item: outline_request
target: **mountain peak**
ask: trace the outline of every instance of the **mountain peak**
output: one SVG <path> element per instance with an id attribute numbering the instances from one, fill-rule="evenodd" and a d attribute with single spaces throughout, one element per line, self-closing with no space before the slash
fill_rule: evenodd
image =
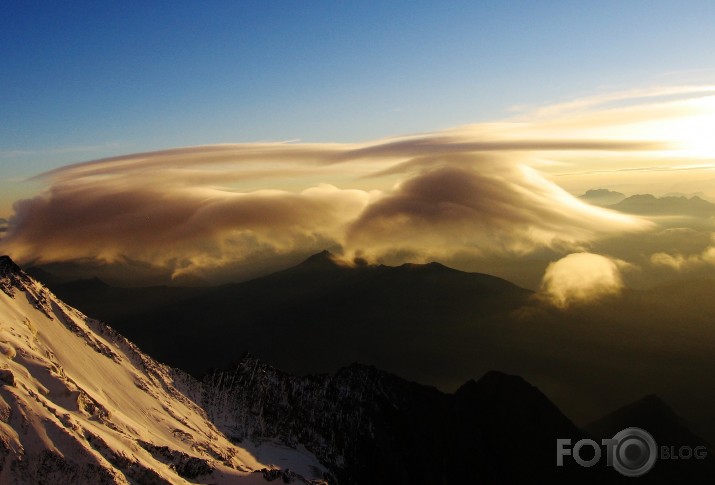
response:
<path id="1" fill-rule="evenodd" d="M 498 392 L 507 392 L 512 393 L 517 390 L 520 392 L 531 392 L 536 389 L 524 380 L 521 376 L 508 374 L 500 371 L 490 370 L 483 375 L 475 384 L 486 392 L 492 394 Z"/>
<path id="2" fill-rule="evenodd" d="M 671 413 L 673 412 L 669 405 L 658 396 L 654 394 L 650 394 L 631 404 L 635 407 L 642 408 L 657 409 L 661 411 Z"/>
<path id="3" fill-rule="evenodd" d="M 9 296 L 14 296 L 16 288 L 21 288 L 30 283 L 30 279 L 14 261 L 8 255 L 0 256 L 0 289 Z"/>
<path id="4" fill-rule="evenodd" d="M 625 194 L 607 189 L 591 189 L 586 191 L 583 195 L 579 196 L 580 199 L 592 204 L 603 206 L 615 204 L 620 202 L 626 198 Z"/>
<path id="5" fill-rule="evenodd" d="M 21 271 L 20 267 L 7 255 L 2 255 L 0 258 L 0 276 L 4 276 L 13 273 L 17 273 Z"/>
<path id="6" fill-rule="evenodd" d="M 419 271 L 432 271 L 436 272 L 443 271 L 456 271 L 438 262 L 433 261 L 426 263 L 404 263 L 398 267 L 406 270 Z"/>
<path id="7" fill-rule="evenodd" d="M 302 267 L 310 267 L 314 268 L 325 267 L 336 267 L 337 265 L 334 259 L 334 255 L 327 250 L 324 250 L 320 252 L 310 256 L 297 266 Z"/>
<path id="8" fill-rule="evenodd" d="M 599 420 L 602 424 L 616 420 L 624 421 L 631 420 L 637 420 L 641 424 L 653 421 L 657 422 L 674 421 L 678 421 L 679 419 L 673 409 L 659 397 L 653 394 L 649 394 L 641 399 L 623 406 L 614 411 L 604 418 Z"/>
<path id="9" fill-rule="evenodd" d="M 333 257 L 334 257 L 332 253 L 327 250 L 323 250 L 319 252 L 310 256 L 307 260 L 328 260 L 332 261 Z"/>

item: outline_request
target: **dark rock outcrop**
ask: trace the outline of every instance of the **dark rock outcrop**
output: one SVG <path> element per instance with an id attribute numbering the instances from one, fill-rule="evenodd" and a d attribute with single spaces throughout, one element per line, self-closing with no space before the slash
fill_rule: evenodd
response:
<path id="1" fill-rule="evenodd" d="M 332 481 L 344 485 L 356 484 L 545 483 L 603 483 L 604 477 L 619 481 L 611 469 L 587 470 L 574 465 L 560 468 L 555 467 L 555 444 L 557 438 L 579 439 L 584 436 L 540 391 L 519 377 L 493 372 L 476 381 L 470 381 L 454 394 L 445 394 L 432 387 L 416 384 L 369 366 L 353 364 L 332 375 L 293 377 L 246 355 L 233 369 L 210 373 L 204 380 L 203 405 L 212 420 L 228 435 L 237 440 L 260 440 L 265 437 L 273 437 L 290 445 L 303 445 L 334 473 Z"/>

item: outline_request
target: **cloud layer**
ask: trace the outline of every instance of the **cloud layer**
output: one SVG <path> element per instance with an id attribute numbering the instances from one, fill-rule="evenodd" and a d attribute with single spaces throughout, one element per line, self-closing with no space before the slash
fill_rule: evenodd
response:
<path id="1" fill-rule="evenodd" d="M 45 194 L 18 202 L 1 249 L 21 261 L 53 262 L 87 258 L 110 262 L 125 257 L 169 268 L 178 275 L 193 271 L 198 274 L 243 260 L 293 252 L 305 253 L 339 245 L 349 255 L 359 254 L 377 259 L 387 251 L 436 257 L 457 251 L 484 253 L 525 253 L 541 247 L 578 247 L 606 234 L 639 229 L 644 225 L 636 219 L 583 204 L 522 162 L 528 155 L 483 153 L 470 145 L 456 149 L 452 142 L 426 136 L 406 142 L 374 144 L 363 149 L 290 145 L 273 145 L 191 148 L 113 159 L 72 166 L 42 176 L 51 183 Z M 292 189 L 249 189 L 246 185 L 259 185 L 266 180 L 296 187 Z M 343 177 L 345 188 L 325 182 Z"/>
<path id="2" fill-rule="evenodd" d="M 607 129 L 615 107 L 584 115 L 583 110 L 605 100 L 593 100 L 536 111 L 533 121 L 475 125 L 446 131 L 356 144 L 266 143 L 203 146 L 129 155 L 68 166 L 37 176 L 48 185 L 45 193 L 16 203 L 5 235 L 0 241 L 0 250 L 22 262 L 46 263 L 85 259 L 108 263 L 126 258 L 163 268 L 177 277 L 188 274 L 207 278 L 229 266 L 240 273 L 241 267 L 287 254 L 307 254 L 328 247 L 341 251 L 347 260 L 357 255 L 371 259 L 441 259 L 456 254 L 481 257 L 523 255 L 546 249 L 562 254 L 588 250 L 599 239 L 647 230 L 652 224 L 644 219 L 584 204 L 553 182 L 554 169 L 574 165 L 574 158 L 607 159 L 656 152 L 662 144 L 638 130 L 635 136 L 618 136 Z M 560 270 L 566 263 L 552 268 L 546 287 L 556 299 L 577 297 L 578 293 L 559 293 Z M 639 111 L 631 106 L 619 109 L 640 124 Z M 605 99 L 609 104 L 622 99 L 614 95 Z M 660 110 L 674 109 L 670 100 Z M 652 113 L 653 106 L 641 111 Z"/>

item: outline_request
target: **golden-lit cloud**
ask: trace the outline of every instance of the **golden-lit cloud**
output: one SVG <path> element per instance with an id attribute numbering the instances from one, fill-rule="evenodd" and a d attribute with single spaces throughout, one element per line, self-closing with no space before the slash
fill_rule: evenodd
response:
<path id="1" fill-rule="evenodd" d="M 651 140 L 660 142 L 660 146 L 653 150 L 632 150 L 617 152 L 573 152 L 562 154 L 541 154 L 549 162 L 542 169 L 563 187 L 572 192 L 583 192 L 589 188 L 610 186 L 626 192 L 663 194 L 670 192 L 701 193 L 715 199 L 715 163 L 715 143 L 710 131 L 715 122 L 715 85 L 656 88 L 598 95 L 536 109 L 522 115 L 519 130 L 512 130 L 512 136 L 520 136 L 522 130 L 536 136 L 545 136 L 560 132 L 565 139 Z"/>
<path id="2" fill-rule="evenodd" d="M 420 140 L 431 148 L 414 164 L 420 142 L 395 145 L 393 141 L 369 146 L 369 152 L 346 146 L 337 158 L 335 147 L 311 148 L 309 158 L 301 145 L 209 147 L 139 155 L 72 166 L 44 175 L 51 184 L 46 194 L 17 202 L 8 235 L 2 242 L 3 249 L 21 261 L 49 262 L 91 258 L 109 263 L 125 257 L 169 268 L 177 277 L 191 272 L 203 276 L 227 264 L 279 254 L 312 252 L 327 247 L 342 247 L 347 255 L 363 254 L 378 260 L 382 254 L 398 251 L 435 258 L 457 250 L 477 253 L 524 253 L 540 247 L 577 247 L 610 233 L 642 229 L 646 224 L 635 218 L 585 205 L 520 161 L 529 159 L 527 155 L 482 153 L 473 146 L 455 148 L 452 143 L 426 137 Z M 265 178 L 296 184 L 294 189 L 245 189 Z M 343 188 L 327 183 L 332 176 L 346 177 L 361 188 Z"/>
<path id="3" fill-rule="evenodd" d="M 259 255 L 263 252 L 278 253 L 297 251 L 311 251 L 335 244 L 334 235 L 339 233 L 347 218 L 356 217 L 367 202 L 369 194 L 363 191 L 338 189 L 328 185 L 320 185 L 296 192 L 258 190 L 248 193 L 237 193 L 209 188 L 165 186 L 116 187 L 109 178 L 99 182 L 53 186 L 48 194 L 17 203 L 9 237 L 3 242 L 19 260 L 49 262 L 88 258 L 110 263 L 125 257 L 169 268 L 178 276 L 188 271 L 215 268 L 231 262 Z"/>
<path id="4" fill-rule="evenodd" d="M 495 158 L 489 162 L 483 162 L 472 165 L 465 161 L 424 170 L 400 183 L 391 191 L 368 206 L 350 226 L 345 242 L 347 247 L 380 254 L 396 251 L 411 253 L 416 258 L 439 259 L 448 257 L 456 251 L 478 255 L 525 254 L 540 248 L 573 249 L 610 234 L 646 229 L 647 224 L 632 217 L 594 207 L 579 201 L 529 167 L 511 163 L 506 159 Z"/>
<path id="5" fill-rule="evenodd" d="M 623 287 L 621 269 L 629 266 L 626 262 L 601 255 L 583 252 L 570 254 L 548 266 L 545 272 L 539 293 L 540 297 L 558 307 L 563 308 L 573 304 L 593 301 L 603 297 L 619 293 Z"/>
<path id="6" fill-rule="evenodd" d="M 280 255 L 307 254 L 328 247 L 348 258 L 359 255 L 378 262 L 387 256 L 413 260 L 446 258 L 453 254 L 508 257 L 546 249 L 561 254 L 587 251 L 599 240 L 654 228 L 653 221 L 589 205 L 573 196 L 575 186 L 639 170 L 651 174 L 680 170 L 695 178 L 711 166 L 697 162 L 698 151 L 673 152 L 676 141 L 663 136 L 662 126 L 670 120 L 681 128 L 696 125 L 711 116 L 712 87 L 699 87 L 603 96 L 534 110 L 511 121 L 471 125 L 450 130 L 360 143 L 250 143 L 189 147 L 115 157 L 67 166 L 35 177 L 48 188 L 34 198 L 17 201 L 0 249 L 22 262 L 44 263 L 84 259 L 110 263 L 125 258 L 163 267 L 176 277 L 191 275 L 206 277 L 229 266 L 240 274 L 241 267 Z M 559 285 L 545 282 L 553 295 Z M 578 293 L 563 293 L 568 300 Z M 681 133 L 682 144 L 691 139 Z"/>
<path id="7" fill-rule="evenodd" d="M 693 254 L 684 254 L 681 252 L 667 253 L 669 252 L 658 252 L 651 255 L 650 262 L 655 266 L 665 267 L 677 271 L 683 272 L 700 269 L 704 267 L 715 266 L 715 244 L 707 247 L 701 252 Z M 715 243 L 715 234 L 711 234 L 712 243 Z"/>

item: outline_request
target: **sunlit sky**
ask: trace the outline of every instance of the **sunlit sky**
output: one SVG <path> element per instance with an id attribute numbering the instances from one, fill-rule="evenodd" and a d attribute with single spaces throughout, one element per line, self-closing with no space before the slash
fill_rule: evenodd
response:
<path id="1" fill-rule="evenodd" d="M 67 163 L 121 154 L 179 146 L 264 140 L 355 141 L 447 128 L 468 123 L 497 120 L 512 116 L 514 109 L 629 88 L 713 81 L 715 42 L 711 24 L 715 18 L 715 3 L 707 1 L 674 2 L 649 0 L 582 2 L 561 1 L 355 2 L 271 2 L 259 1 L 163 2 L 9 2 L 0 18 L 0 124 L 0 162 L 2 166 L 3 212 L 7 212 L 8 196 L 22 190 L 14 184 L 15 180 Z"/>
<path id="2" fill-rule="evenodd" d="M 489 249 L 522 255 L 543 247 L 566 255 L 609 235 L 652 227 L 652 221 L 631 219 L 583 206 L 570 197 L 591 188 L 610 188 L 629 195 L 641 192 L 699 194 L 715 201 L 715 137 L 711 133 L 715 124 L 715 1 L 647 1 L 281 2 L 251 1 L 175 2 L 11 2 L 0 17 L 0 217 L 16 216 L 4 248 L 25 259 L 61 260 L 71 253 L 108 260 L 135 252 L 148 261 L 170 264 L 187 257 L 180 269 L 221 266 L 230 246 L 244 256 L 259 247 L 279 254 L 334 243 L 354 252 L 417 254 L 424 248 L 450 248 L 452 254 Z M 156 252 L 141 237 L 118 248 L 112 227 L 143 234 L 137 223 L 153 216 L 170 224 L 155 240 Z M 454 190 L 476 191 L 457 202 L 474 213 L 470 217 L 440 210 L 454 194 L 430 189 L 440 184 Z M 384 230 L 407 217 L 414 248 Z M 191 239 L 210 230 L 196 222 L 198 211 L 218 221 L 210 241 Z M 188 244 L 176 254 L 164 254 L 161 237 L 171 237 Z M 248 215 L 255 209 L 273 225 L 259 228 Z M 433 238 L 436 230 L 460 236 L 446 241 Z M 165 213 L 147 213 L 160 200 Z M 65 166 L 110 157 L 114 158 L 76 167 Z M 524 227 L 524 233 L 503 230 L 507 227 Z"/>

